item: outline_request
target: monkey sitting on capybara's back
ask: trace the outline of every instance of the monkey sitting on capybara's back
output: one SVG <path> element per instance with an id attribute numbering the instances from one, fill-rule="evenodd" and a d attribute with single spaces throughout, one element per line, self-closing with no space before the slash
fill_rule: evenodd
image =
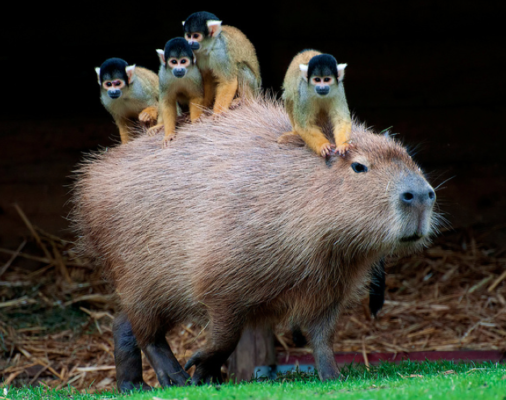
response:
<path id="1" fill-rule="evenodd" d="M 221 119 L 183 126 L 170 146 L 162 151 L 158 139 L 145 136 L 91 158 L 80 169 L 74 195 L 74 219 L 83 252 L 97 260 L 115 285 L 122 309 L 114 326 L 119 387 L 138 387 L 143 384 L 135 338 L 153 366 L 162 385 L 184 384 L 189 377 L 176 360 L 165 339 L 165 334 L 180 322 L 193 320 L 209 327 L 208 344 L 192 356 L 184 368 L 195 366 L 192 383 L 221 381 L 220 368 L 234 349 L 246 324 L 285 321 L 301 326 L 307 332 L 321 380 L 339 376 L 332 349 L 332 341 L 340 311 L 358 297 L 367 284 L 372 266 L 387 254 L 413 252 L 428 244 L 437 219 L 433 209 L 436 195 L 418 167 L 400 144 L 391 138 L 376 134 L 354 123 L 351 137 L 356 146 L 343 157 L 333 156 L 326 162 L 306 148 L 277 144 L 277 137 L 291 128 L 284 108 L 270 100 L 258 99 L 228 113 Z"/>

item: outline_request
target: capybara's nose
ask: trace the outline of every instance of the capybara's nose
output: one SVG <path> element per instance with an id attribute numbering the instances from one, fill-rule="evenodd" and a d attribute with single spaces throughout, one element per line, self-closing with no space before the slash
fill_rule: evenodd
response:
<path id="1" fill-rule="evenodd" d="M 412 189 L 404 192 L 400 195 L 400 201 L 404 204 L 410 206 L 419 206 L 417 205 L 426 206 L 431 206 L 434 204 L 436 197 L 434 190 L 426 187 L 421 190 L 416 190 Z"/>
<path id="2" fill-rule="evenodd" d="M 405 206 L 414 207 L 431 208 L 436 200 L 436 196 L 434 190 L 427 182 L 427 181 L 420 176 L 414 175 L 410 175 L 404 179 L 401 185 L 399 199 L 401 204 Z"/>

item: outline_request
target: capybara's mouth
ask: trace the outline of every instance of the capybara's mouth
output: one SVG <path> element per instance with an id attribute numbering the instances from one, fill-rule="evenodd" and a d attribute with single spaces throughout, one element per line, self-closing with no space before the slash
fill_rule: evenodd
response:
<path id="1" fill-rule="evenodd" d="M 400 242 L 414 242 L 420 240 L 423 236 L 424 235 L 414 234 L 412 235 L 400 238 Z"/>

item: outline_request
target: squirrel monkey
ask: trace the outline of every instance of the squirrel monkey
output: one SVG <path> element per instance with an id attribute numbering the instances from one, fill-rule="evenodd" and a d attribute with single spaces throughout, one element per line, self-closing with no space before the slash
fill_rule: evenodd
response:
<path id="1" fill-rule="evenodd" d="M 183 24 L 186 39 L 197 56 L 197 66 L 201 72 L 204 86 L 204 106 L 209 108 L 213 107 L 213 113 L 218 114 L 229 109 L 235 96 L 241 98 L 251 95 L 260 89 L 261 81 L 259 65 L 254 46 L 241 31 L 234 27 L 221 25 L 222 22 L 215 15 L 208 12 L 198 12 L 189 16 Z"/>
<path id="2" fill-rule="evenodd" d="M 163 147 L 166 147 L 169 141 L 174 137 L 176 126 L 176 121 L 178 114 L 178 106 L 188 106 L 192 123 L 196 121 L 201 115 L 203 111 L 204 96 L 204 92 L 201 74 L 196 65 L 196 60 L 189 44 L 183 37 L 169 40 L 166 44 L 164 50 L 158 49 L 157 51 L 161 65 L 159 71 L 159 79 L 160 87 L 159 96 L 160 100 L 159 105 L 159 109 L 158 124 L 150 130 L 152 132 L 163 125 L 165 134 L 164 135 Z"/>
<path id="3" fill-rule="evenodd" d="M 305 50 L 295 56 L 290 65 L 286 74 L 283 85 L 284 91 L 282 97 L 294 131 L 285 133 L 278 139 L 278 143 L 287 143 L 292 135 L 299 135 L 312 150 L 324 157 L 330 154 L 334 147 L 325 136 L 322 129 L 329 121 L 332 125 L 336 152 L 343 156 L 350 147 L 351 118 L 345 95 L 342 81 L 344 77 L 344 70 L 347 64 L 338 64 L 333 56 L 313 50 Z"/>
<path id="4" fill-rule="evenodd" d="M 108 112 L 112 115 L 119 130 L 122 144 L 126 143 L 130 140 L 129 131 L 134 127 L 137 120 L 150 125 L 157 120 L 158 108 L 158 76 L 153 72 L 147 69 L 133 65 L 128 66 L 127 62 L 119 58 L 110 58 L 103 63 L 100 68 L 94 68 L 97 74 L 98 82 L 101 88 L 101 101 Z"/>

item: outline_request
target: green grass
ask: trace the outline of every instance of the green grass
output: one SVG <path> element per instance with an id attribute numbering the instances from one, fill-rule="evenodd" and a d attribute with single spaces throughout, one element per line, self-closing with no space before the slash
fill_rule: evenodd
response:
<path id="1" fill-rule="evenodd" d="M 72 389 L 56 391 L 43 389 L 39 387 L 18 389 L 10 388 L 7 394 L 3 394 L 3 398 L 28 400 L 46 398 L 79 400 L 80 399 L 115 399 L 150 400 L 156 397 L 161 399 L 198 400 L 214 399 L 247 400 L 257 399 L 268 400 L 295 399 L 305 400 L 326 399 L 366 400 L 373 399 L 431 399 L 458 400 L 493 399 L 506 400 L 506 366 L 502 364 L 487 363 L 477 364 L 456 364 L 449 362 L 428 362 L 422 363 L 404 362 L 399 365 L 385 363 L 367 370 L 362 366 L 350 366 L 342 369 L 344 380 L 321 383 L 315 375 L 298 373 L 280 377 L 275 381 L 226 384 L 219 386 L 211 386 L 159 389 L 149 392 L 140 392 L 132 393 L 128 396 L 105 392 L 93 394 L 79 393 Z"/>

